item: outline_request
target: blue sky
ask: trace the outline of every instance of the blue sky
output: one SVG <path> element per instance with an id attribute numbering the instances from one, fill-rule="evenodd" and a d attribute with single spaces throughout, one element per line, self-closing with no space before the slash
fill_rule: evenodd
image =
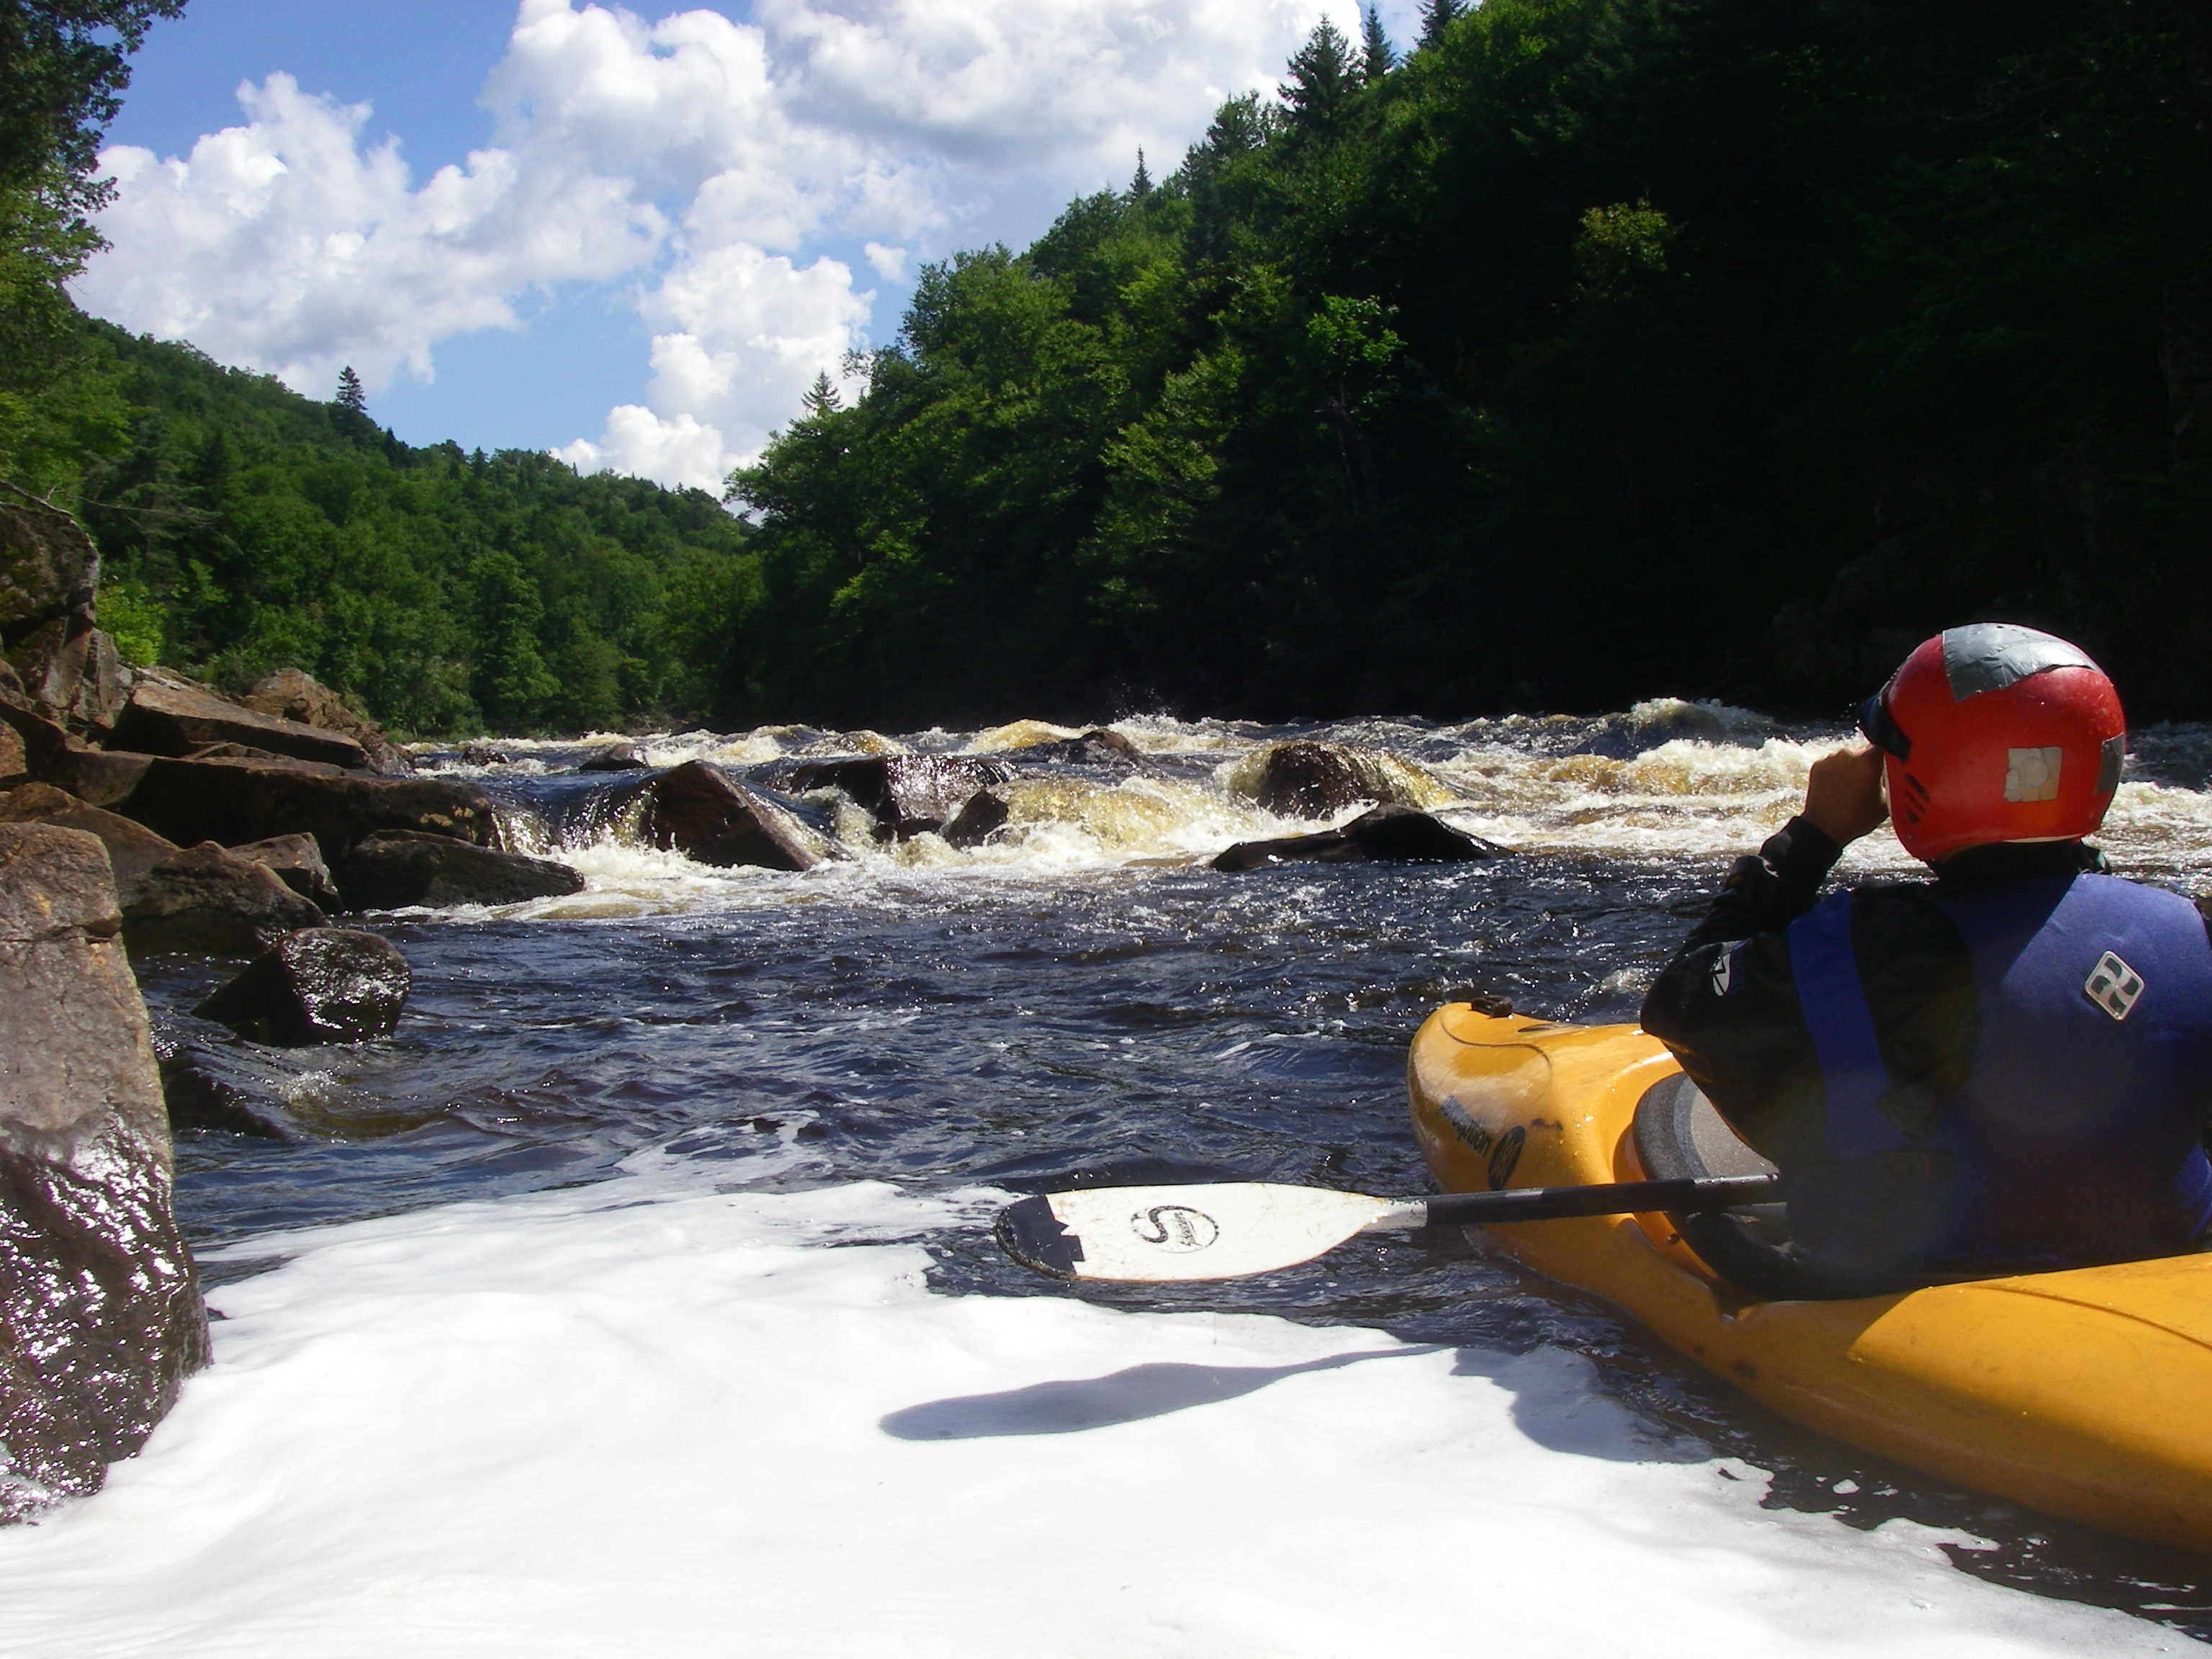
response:
<path id="1" fill-rule="evenodd" d="M 154 26 L 105 154 L 120 191 L 101 225 L 111 243 L 74 287 L 87 310 L 327 397 L 343 363 L 363 374 L 374 415 L 411 442 L 550 449 L 577 463 L 712 488 L 791 416 L 815 374 L 895 333 L 918 264 L 995 239 L 1022 246 L 1074 195 L 1127 181 L 1139 145 L 1164 173 L 1226 96 L 1279 81 L 1285 59 L 1320 15 L 1356 27 L 1352 0 L 763 0 L 709 8 L 626 9 L 572 0 L 189 0 L 183 18 Z M 1412 34 L 1416 0 L 1382 8 L 1395 39 Z"/>

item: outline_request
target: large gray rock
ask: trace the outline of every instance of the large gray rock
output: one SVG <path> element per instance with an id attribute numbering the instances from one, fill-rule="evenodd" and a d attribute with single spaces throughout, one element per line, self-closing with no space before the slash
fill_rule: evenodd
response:
<path id="1" fill-rule="evenodd" d="M 318 907 L 293 891 L 267 866 L 236 857 L 214 842 L 203 842 L 156 863 L 143 873 L 122 911 L 125 936 L 133 955 L 173 951 L 230 956 L 254 956 L 287 933 L 320 926 L 325 918 Z"/>
<path id="2" fill-rule="evenodd" d="M 128 908 L 149 871 L 181 851 L 176 844 L 131 819 L 87 804 L 52 785 L 31 782 L 0 796 L 0 823 L 46 823 L 82 830 L 98 836 L 106 850 L 120 902 Z"/>
<path id="3" fill-rule="evenodd" d="M 118 906 L 104 848 L 90 834 L 46 824 L 0 824 L 0 1519 L 23 1519 L 59 1498 L 96 1491 L 109 1463 L 135 1453 L 173 1402 L 183 1378 L 208 1358 L 207 1321 L 192 1265 L 172 1208 L 170 1137 L 144 1010 L 120 941 Z"/>
<path id="4" fill-rule="evenodd" d="M 349 735 L 258 712 L 164 670 L 139 675 L 112 734 L 114 747 L 149 754 L 182 757 L 214 744 L 239 744 L 268 753 L 356 770 L 365 769 L 370 762 L 362 744 Z"/>
<path id="5" fill-rule="evenodd" d="M 397 909 L 410 906 L 441 907 L 465 903 L 504 904 L 579 892 L 586 884 L 580 873 L 561 863 L 478 847 L 447 836 L 406 831 L 386 831 L 366 838 L 339 860 L 334 875 L 346 909 Z"/>
<path id="6" fill-rule="evenodd" d="M 706 762 L 690 762 L 643 781 L 621 786 L 605 799 L 610 814 L 637 811 L 641 835 L 657 848 L 678 851 L 696 862 L 720 867 L 754 866 L 795 872 L 811 868 L 827 855 L 813 834 L 795 818 Z"/>
<path id="7" fill-rule="evenodd" d="M 435 778 L 378 779 L 299 761 L 158 758 L 149 763 L 119 810 L 183 845 L 210 839 L 231 846 L 295 832 L 313 836 L 326 859 L 335 862 L 360 841 L 378 831 L 404 830 L 442 835 L 483 846 L 497 845 L 500 835 L 496 809 L 489 797 L 466 782 Z"/>
<path id="8" fill-rule="evenodd" d="M 193 1009 L 196 1015 L 218 1022 L 253 1041 L 284 1047 L 355 1042 L 386 1036 L 395 1030 L 411 987 L 411 970 L 398 948 L 379 935 L 357 930 L 325 927 L 294 933 L 284 937 Z"/>
<path id="9" fill-rule="evenodd" d="M 1209 867 L 1218 871 L 1242 872 L 1283 862 L 1459 862 L 1506 857 L 1510 849 L 1452 828 L 1427 813 L 1397 805 L 1372 808 L 1335 830 L 1235 844 L 1211 861 Z"/>
<path id="10" fill-rule="evenodd" d="M 407 757 L 391 743 L 380 726 L 349 708 L 337 694 L 299 669 L 285 669 L 258 681 L 240 701 L 247 708 L 262 714 L 343 735 L 359 744 L 372 769 L 382 775 L 405 775 L 414 769 Z"/>

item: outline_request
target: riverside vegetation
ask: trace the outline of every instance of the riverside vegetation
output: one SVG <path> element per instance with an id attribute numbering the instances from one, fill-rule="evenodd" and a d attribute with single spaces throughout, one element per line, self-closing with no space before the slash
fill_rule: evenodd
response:
<path id="1" fill-rule="evenodd" d="M 88 250 L 89 143 L 0 178 L 11 221 L 0 471 L 81 509 L 105 556 L 102 620 L 132 650 L 238 688 L 276 667 L 301 666 L 384 720 L 417 732 L 804 720 L 908 726 L 1026 710 L 1078 720 L 1141 703 L 1284 714 L 1610 705 L 1669 688 L 1810 709 L 1862 693 L 1914 639 L 1965 614 L 2013 616 L 2085 641 L 2151 714 L 2203 712 L 2199 655 L 2212 636 L 2211 278 L 2205 130 L 2212 0 L 1817 0 L 1786 7 L 1737 0 L 1429 0 L 1416 43 L 1316 27 L 1275 95 L 1232 99 L 1176 167 L 1078 201 L 1025 252 L 989 246 L 926 269 L 896 342 L 853 362 L 730 487 L 736 520 L 704 495 L 574 473 L 545 456 L 411 447 L 374 427 L 354 381 L 330 404 L 67 314 L 58 285 Z M 176 5 L 118 0 L 98 9 L 137 26 Z M 105 118 L 81 100 L 78 138 Z"/>

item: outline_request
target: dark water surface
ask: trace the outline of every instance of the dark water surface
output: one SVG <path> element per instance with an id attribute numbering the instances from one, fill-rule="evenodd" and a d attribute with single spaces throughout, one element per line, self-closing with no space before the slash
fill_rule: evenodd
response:
<path id="1" fill-rule="evenodd" d="M 1054 775 L 995 856 L 873 851 L 804 877 L 701 871 L 606 837 L 567 851 L 592 878 L 589 894 L 503 915 L 417 913 L 373 919 L 412 963 L 416 993 L 397 1036 L 349 1050 L 250 1051 L 185 1012 L 224 972 L 175 960 L 143 967 L 161 1039 L 206 1047 L 239 1084 L 278 1098 L 299 1137 L 289 1143 L 204 1130 L 179 1135 L 179 1207 L 204 1247 L 279 1230 L 597 1180 L 641 1147 L 720 1164 L 732 1187 L 885 1181 L 922 1190 L 985 1183 L 1027 1192 L 1105 1172 L 1135 1179 L 1269 1179 L 1389 1194 L 1431 1189 L 1405 1121 L 1405 1045 L 1431 1007 L 1472 987 L 1551 1018 L 1626 1020 L 1726 862 L 1786 812 L 1820 737 L 1740 722 L 1638 747 L 1598 727 L 1370 727 L 1324 733 L 1399 754 L 1447 787 L 1455 821 L 1533 851 L 1499 863 L 1443 866 L 1292 866 L 1231 876 L 1182 863 L 1195 843 L 1287 828 L 1238 803 L 1224 769 L 1267 732 L 1148 725 L 1138 735 L 1163 757 L 1152 782 Z M 2124 1608 L 2212 1638 L 2201 1564 L 2062 1526 L 1884 1463 L 1778 1421 L 1662 1349 L 1601 1304 L 1526 1273 L 1456 1234 L 1357 1243 L 1310 1265 L 1264 1278 L 1181 1287 L 1063 1287 L 1029 1277 L 976 1233 L 929 1237 L 945 1293 L 1079 1295 L 1120 1308 L 1255 1310 L 1452 1344 L 1561 1344 L 1595 1358 L 1618 1395 L 1676 1435 L 1686 1456 L 1709 1446 L 1776 1472 L 1771 1503 L 1870 1525 L 1900 1516 L 1993 1541 L 1950 1551 L 1962 1568 L 2045 1594 Z M 2188 886 L 2206 799 L 2199 787 L 2172 781 L 2141 784 L 2129 802 L 2137 844 Z M 520 809 L 574 795 L 556 750 L 485 779 Z M 747 1163 L 787 1145 L 805 1156 L 752 1178 Z M 976 741 L 926 733 L 915 747 Z M 759 758 L 762 738 L 722 758 Z"/>

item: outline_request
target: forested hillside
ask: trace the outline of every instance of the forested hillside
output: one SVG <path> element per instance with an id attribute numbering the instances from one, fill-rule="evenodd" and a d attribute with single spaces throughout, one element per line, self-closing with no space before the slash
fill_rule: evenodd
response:
<path id="1" fill-rule="evenodd" d="M 823 395 L 732 488 L 760 515 L 764 598 L 741 622 L 733 706 L 899 720 L 1152 701 L 1255 714 L 1585 705 L 1676 690 L 1824 708 L 1864 692 L 1926 630 L 1977 614 L 2038 621 L 2085 639 L 2149 711 L 2205 711 L 2200 663 L 2212 639 L 2211 482 L 2202 438 L 2212 362 L 2206 159 L 2184 46 L 2203 44 L 2198 0 L 1491 0 L 1470 13 L 1431 0 L 1423 37 L 1402 59 L 1370 19 L 1364 43 L 1317 28 L 1275 99 L 1232 100 L 1171 176 L 1075 203 L 1025 253 L 987 247 L 933 269 L 854 407 Z"/>
<path id="2" fill-rule="evenodd" d="M 106 557 L 101 618 L 137 652 L 229 682 L 292 663 L 415 731 L 799 720 L 896 726 L 1155 708 L 1261 717 L 1604 706 L 1665 692 L 1721 695 L 1779 709 L 1841 709 L 1934 628 L 1976 616 L 2029 620 L 2082 640 L 2116 671 L 2138 715 L 2212 713 L 2200 665 L 2212 642 L 2212 202 L 2203 115 L 2212 77 L 2212 0 L 1547 0 L 1429 1 L 1417 42 L 1316 28 L 1275 95 L 1233 99 L 1182 160 L 1073 204 L 1024 252 L 987 246 L 926 269 L 895 343 L 874 353 L 849 407 L 826 380 L 758 463 L 730 480 L 735 518 L 706 495 L 575 473 L 544 455 L 410 448 L 376 428 L 353 390 L 327 404 L 73 316 L 58 286 L 84 259 L 100 193 L 85 137 L 112 110 L 131 33 L 176 0 L 101 0 L 121 44 L 83 75 L 55 131 L 0 135 L 0 473 L 82 509 Z"/>
<path id="3" fill-rule="evenodd" d="M 414 449 L 378 428 L 353 398 L 325 404 L 298 397 L 270 378 L 219 368 L 195 352 L 93 325 L 92 349 L 129 410 L 127 442 L 84 471 L 81 512 L 103 552 L 100 619 L 131 653 L 240 684 L 280 666 L 299 665 L 390 721 L 416 731 L 575 729 L 696 718 L 707 710 L 709 663 L 747 592 L 744 529 L 711 495 L 612 476 L 581 477 L 563 463 L 532 451 L 465 454 L 453 444 Z"/>

